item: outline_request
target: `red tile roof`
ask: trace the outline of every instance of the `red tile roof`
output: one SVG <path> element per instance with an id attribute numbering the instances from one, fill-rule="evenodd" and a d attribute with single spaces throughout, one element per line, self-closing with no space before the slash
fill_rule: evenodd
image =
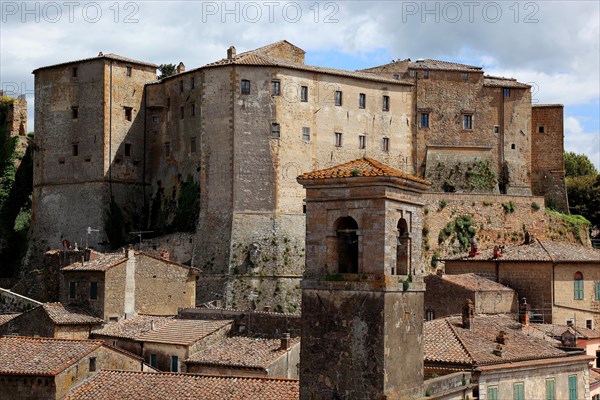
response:
<path id="1" fill-rule="evenodd" d="M 299 396 L 299 384 L 298 380 L 283 379 L 201 375 L 170 373 L 157 373 L 102 370 L 70 391 L 66 396 L 64 400 L 119 400 L 140 399 L 149 400 L 182 399 L 231 400 L 297 400 Z"/>
<path id="2" fill-rule="evenodd" d="M 465 273 L 467 274 L 447 275 L 442 275 L 443 280 L 461 287 L 474 291 L 502 291 L 513 292 L 512 289 L 494 281 L 479 276 L 473 273 Z"/>
<path id="3" fill-rule="evenodd" d="M 134 338 L 139 341 L 186 345 L 192 344 L 216 331 L 231 325 L 233 320 L 198 320 L 176 319 L 171 319 L 155 329 L 145 332 Z"/>
<path id="4" fill-rule="evenodd" d="M 365 158 L 355 160 L 339 165 L 325 169 L 308 172 L 301 175 L 296 179 L 301 180 L 312 180 L 334 178 L 361 177 L 374 177 L 378 176 L 387 177 L 397 177 L 413 181 L 424 184 L 431 184 L 423 179 L 404 173 L 373 159 L 365 157 Z"/>
<path id="5" fill-rule="evenodd" d="M 535 324 L 531 323 L 530 327 L 538 330 L 544 334 L 551 337 L 560 337 L 564 333 L 568 331 L 574 336 L 577 335 L 577 338 L 586 339 L 591 339 L 600 338 L 600 332 L 595 330 L 581 327 L 574 327 L 565 325 L 555 324 Z"/>
<path id="6" fill-rule="evenodd" d="M 100 329 L 93 330 L 91 334 L 130 339 L 134 340 L 134 339 L 151 330 L 153 325 L 155 330 L 165 325 L 170 320 L 174 318 L 173 316 L 164 316 L 144 315 L 140 314 L 128 319 L 113 323 L 106 324 L 105 326 Z"/>
<path id="7" fill-rule="evenodd" d="M 512 78 L 489 76 L 485 75 L 484 78 L 484 86 L 492 87 L 511 88 L 518 88 L 527 89 L 531 87 L 530 85 L 519 82 L 516 79 Z"/>
<path id="8" fill-rule="evenodd" d="M 128 258 L 124 252 L 110 253 L 100 253 L 94 252 L 93 258 L 88 261 L 82 262 L 77 262 L 69 265 L 61 269 L 63 271 L 107 271 L 113 267 L 125 262 Z"/>
<path id="9" fill-rule="evenodd" d="M 102 59 L 114 60 L 126 63 L 147 66 L 151 67 L 158 68 L 158 65 L 125 57 L 112 53 L 108 53 L 92 57 L 59 63 L 51 65 L 38 68 L 33 71 L 33 73 L 40 70 L 50 68 L 61 67 L 65 65 L 84 62 L 97 60 Z"/>
<path id="10" fill-rule="evenodd" d="M 20 313 L 12 313 L 8 314 L 0 314 L 0 325 L 2 325 L 8 322 L 18 316 L 22 314 Z"/>
<path id="11" fill-rule="evenodd" d="M 60 303 L 45 303 L 41 306 L 53 322 L 58 325 L 69 325 L 92 324 L 102 324 L 104 320 L 93 316 L 84 310 L 73 306 L 65 306 Z"/>
<path id="12" fill-rule="evenodd" d="M 278 339 L 272 339 L 241 337 L 229 337 L 215 344 L 204 350 L 195 353 L 186 360 L 186 363 L 235 367 L 266 369 L 275 361 L 280 357 L 286 354 L 290 350 L 282 350 L 280 347 L 281 341 Z M 300 343 L 300 337 L 290 339 L 290 347 Z"/>
<path id="13" fill-rule="evenodd" d="M 0 338 L 0 374 L 11 375 L 34 375 L 53 376 L 58 374 L 102 345 L 103 341 L 41 338 L 7 336 Z"/>

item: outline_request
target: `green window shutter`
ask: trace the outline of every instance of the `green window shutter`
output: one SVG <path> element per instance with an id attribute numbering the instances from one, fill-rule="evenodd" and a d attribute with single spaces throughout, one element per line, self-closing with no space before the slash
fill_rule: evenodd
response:
<path id="1" fill-rule="evenodd" d="M 568 380 L 569 390 L 569 400 L 577 400 L 577 376 L 569 376 Z"/>
<path id="2" fill-rule="evenodd" d="M 600 282 L 596 282 L 595 285 L 595 300 L 600 300 Z"/>
<path id="3" fill-rule="evenodd" d="M 524 400 L 524 388 L 523 383 L 515 383 L 513 387 L 513 400 Z"/>
<path id="4" fill-rule="evenodd" d="M 547 380 L 546 381 L 546 400 L 556 400 L 555 397 L 555 380 L 553 379 L 549 379 Z"/>
<path id="5" fill-rule="evenodd" d="M 574 282 L 574 299 L 577 300 L 582 300 L 583 298 L 583 280 L 581 279 L 576 279 Z"/>
<path id="6" fill-rule="evenodd" d="M 488 400 L 498 400 L 498 387 L 496 386 L 492 387 L 488 387 Z"/>

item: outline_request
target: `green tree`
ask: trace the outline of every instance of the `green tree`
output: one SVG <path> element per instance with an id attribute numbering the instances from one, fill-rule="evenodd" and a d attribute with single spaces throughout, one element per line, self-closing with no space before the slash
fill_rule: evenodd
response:
<path id="1" fill-rule="evenodd" d="M 160 64 L 158 68 L 160 74 L 157 79 L 162 79 L 176 74 L 176 66 L 173 64 Z"/>
<path id="2" fill-rule="evenodd" d="M 571 213 L 581 215 L 590 221 L 592 225 L 600 226 L 600 174 L 590 175 L 571 177 L 566 179 L 566 184 L 569 203 L 569 209 Z"/>
<path id="3" fill-rule="evenodd" d="M 593 164 L 585 154 L 577 154 L 573 152 L 564 152 L 565 174 L 566 177 L 575 177 L 589 175 L 596 175 L 598 172 Z"/>

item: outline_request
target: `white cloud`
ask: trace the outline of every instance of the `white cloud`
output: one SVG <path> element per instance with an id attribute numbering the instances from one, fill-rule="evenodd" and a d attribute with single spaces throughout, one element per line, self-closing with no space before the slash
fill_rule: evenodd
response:
<path id="1" fill-rule="evenodd" d="M 585 132 L 585 131 L 578 117 L 571 116 L 567 116 L 564 121 L 565 139 L 564 143 L 565 151 L 572 151 L 578 154 L 586 154 L 599 171 L 600 169 L 600 132 Z"/>

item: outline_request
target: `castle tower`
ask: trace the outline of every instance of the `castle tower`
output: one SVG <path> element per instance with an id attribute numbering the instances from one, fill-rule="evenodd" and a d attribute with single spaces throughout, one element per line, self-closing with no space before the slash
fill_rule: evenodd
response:
<path id="1" fill-rule="evenodd" d="M 306 268 L 302 285 L 302 335 L 300 389 L 300 399 L 402 399 L 422 396 L 423 368 L 423 294 L 425 288 L 419 263 L 422 231 L 422 193 L 430 187 L 427 181 L 400 172 L 369 158 L 364 158 L 334 167 L 301 175 L 298 180 L 306 189 Z"/>

